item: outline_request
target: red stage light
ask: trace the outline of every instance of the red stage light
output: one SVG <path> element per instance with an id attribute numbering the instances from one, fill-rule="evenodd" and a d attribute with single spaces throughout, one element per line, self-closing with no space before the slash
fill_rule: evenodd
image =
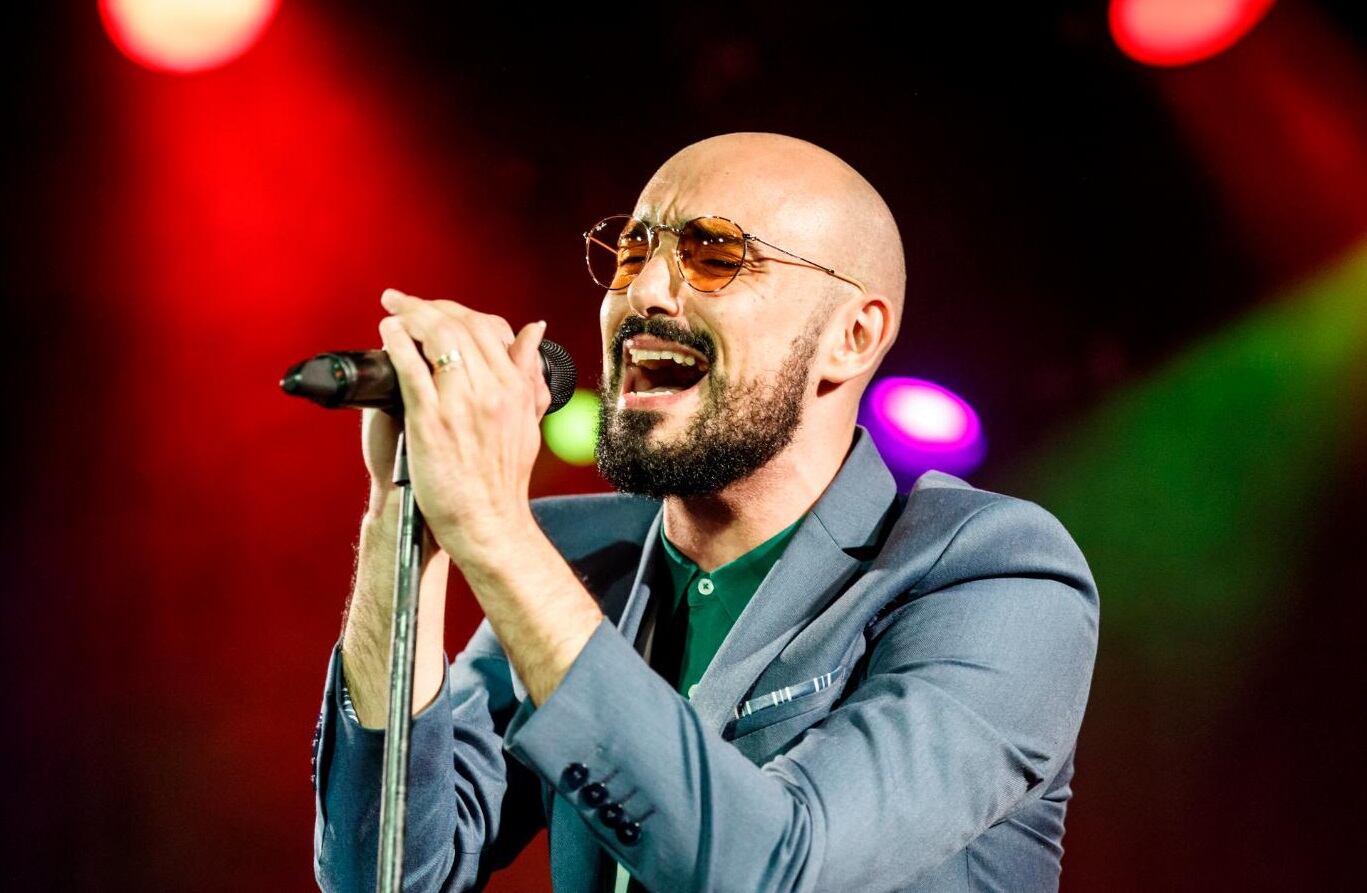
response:
<path id="1" fill-rule="evenodd" d="M 220 66 L 238 57 L 253 45 L 271 21 L 278 6 L 278 0 L 98 0 L 99 11 L 106 30 L 118 48 L 136 62 L 154 70 L 181 73 L 201 71 Z"/>
<path id="2" fill-rule="evenodd" d="M 1109 23 L 1113 38 L 1120 49 L 1136 61 L 1158 66 L 1179 66 L 1206 59 L 1230 47 L 1256 25 L 1276 0 L 1110 0 Z"/>

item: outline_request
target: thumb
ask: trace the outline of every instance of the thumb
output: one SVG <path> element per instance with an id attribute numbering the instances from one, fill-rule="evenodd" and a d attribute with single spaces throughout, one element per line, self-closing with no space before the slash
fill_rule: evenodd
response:
<path id="1" fill-rule="evenodd" d="M 538 349 L 546 329 L 546 321 L 527 323 L 518 333 L 509 350 L 510 356 L 516 366 L 534 385 L 538 392 L 545 391 L 548 399 L 549 393 L 546 387 L 541 356 Z"/>

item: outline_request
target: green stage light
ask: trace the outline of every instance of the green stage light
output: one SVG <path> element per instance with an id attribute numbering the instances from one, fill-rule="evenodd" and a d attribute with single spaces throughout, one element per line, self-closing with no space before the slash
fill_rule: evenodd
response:
<path id="1" fill-rule="evenodd" d="M 542 424 L 544 439 L 553 454 L 567 463 L 582 466 L 594 464 L 598 418 L 598 398 L 594 392 L 584 389 L 576 389 L 575 393 L 562 409 L 545 417 Z"/>
<path id="2" fill-rule="evenodd" d="M 1101 596 L 1103 636 L 1160 668 L 1190 677 L 1229 678 L 1274 626 L 1306 552 L 1324 492 L 1342 478 L 1351 450 L 1361 447 L 1367 427 L 1367 245 L 1361 245 L 1346 258 L 1179 355 L 1075 425 L 1060 432 L 1047 447 L 1008 473 L 1001 485 L 1052 510 L 1074 535 L 1092 567 Z"/>

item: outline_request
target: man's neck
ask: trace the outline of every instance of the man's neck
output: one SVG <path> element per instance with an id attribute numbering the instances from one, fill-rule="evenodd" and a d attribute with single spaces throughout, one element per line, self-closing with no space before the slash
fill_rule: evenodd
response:
<path id="1" fill-rule="evenodd" d="M 799 519 L 815 504 L 842 466 L 851 445 L 852 429 L 843 437 L 832 437 L 828 431 L 819 433 L 804 425 L 792 442 L 759 471 L 710 497 L 666 497 L 665 502 L 665 534 L 672 545 L 708 572 L 747 553 Z"/>

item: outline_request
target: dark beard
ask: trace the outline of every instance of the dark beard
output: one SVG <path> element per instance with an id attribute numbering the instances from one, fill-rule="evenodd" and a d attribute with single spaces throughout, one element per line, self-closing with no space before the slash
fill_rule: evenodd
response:
<path id="1" fill-rule="evenodd" d="M 649 433 L 665 418 L 662 412 L 643 410 L 617 410 L 616 404 L 621 377 L 621 343 L 632 334 L 646 332 L 700 349 L 711 360 L 711 340 L 683 331 L 662 319 L 634 317 L 635 324 L 617 337 L 613 376 L 599 382 L 600 398 L 596 457 L 600 474 L 618 490 L 658 498 L 669 496 L 689 497 L 711 495 L 759 470 L 790 444 L 802 420 L 803 399 L 811 366 L 819 341 L 820 324 L 814 324 L 792 343 L 787 360 L 773 383 L 757 382 L 734 383 L 715 371 L 709 373 L 700 409 L 677 443 L 655 447 L 648 442 Z"/>

